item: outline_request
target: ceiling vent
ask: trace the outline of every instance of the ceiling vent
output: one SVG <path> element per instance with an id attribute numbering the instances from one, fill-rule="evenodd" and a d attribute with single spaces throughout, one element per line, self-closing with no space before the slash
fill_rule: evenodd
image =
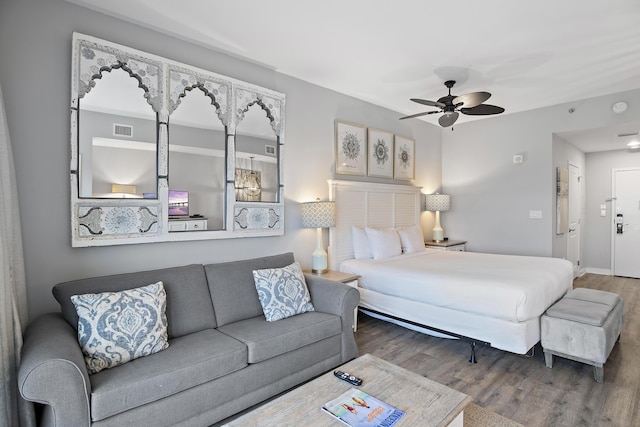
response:
<path id="1" fill-rule="evenodd" d="M 636 132 L 626 133 L 617 134 L 617 137 L 623 138 L 622 137 L 638 136 L 639 134 L 639 132 L 637 130 Z"/>
<path id="2" fill-rule="evenodd" d="M 115 124 L 114 122 L 113 127 L 113 135 L 116 136 L 122 137 L 126 137 L 130 138 L 133 137 L 133 126 L 129 125 Z"/>

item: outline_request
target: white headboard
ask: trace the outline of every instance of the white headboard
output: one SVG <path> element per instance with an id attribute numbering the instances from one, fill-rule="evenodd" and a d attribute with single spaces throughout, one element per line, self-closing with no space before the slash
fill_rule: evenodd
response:
<path id="1" fill-rule="evenodd" d="M 333 270 L 338 270 L 342 261 L 354 258 L 351 234 L 351 226 L 366 227 L 392 227 L 420 225 L 421 187 L 407 185 L 385 184 L 351 181 L 329 180 L 330 200 L 335 201 L 337 210 L 336 227 L 329 228 L 329 267 Z"/>

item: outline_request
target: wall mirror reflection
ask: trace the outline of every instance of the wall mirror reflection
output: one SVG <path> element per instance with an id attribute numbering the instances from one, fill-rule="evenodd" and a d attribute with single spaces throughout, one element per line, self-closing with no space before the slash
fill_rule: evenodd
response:
<path id="1" fill-rule="evenodd" d="M 92 80 L 96 85 L 79 100 L 78 121 L 78 149 L 79 197 L 84 198 L 141 198 L 145 196 L 154 197 L 157 192 L 156 170 L 157 164 L 157 116 L 145 98 L 145 90 L 139 87 L 139 81 L 122 68 L 116 68 L 109 71 L 103 71 L 101 78 Z"/>
<path id="2" fill-rule="evenodd" d="M 73 247 L 102 246 L 154 242 L 272 236 L 284 234 L 284 195 L 282 161 L 284 146 L 285 94 L 90 36 L 74 33 L 72 54 L 70 175 L 71 193 L 71 232 Z"/>
<path id="3" fill-rule="evenodd" d="M 190 218 L 206 219 L 206 230 L 221 230 L 225 228 L 225 187 L 226 165 L 226 129 L 217 115 L 214 100 L 201 89 L 196 87 L 186 93 L 174 112 L 170 116 L 169 129 L 169 221 L 179 221 Z M 178 209 L 178 202 L 184 206 L 185 200 L 189 209 Z M 183 200 L 179 201 L 173 196 L 181 192 Z"/>
<path id="4" fill-rule="evenodd" d="M 235 185 L 236 201 L 257 202 L 279 202 L 279 177 L 278 138 L 271 124 L 271 120 L 261 105 L 254 103 L 246 111 L 242 120 L 236 127 Z"/>

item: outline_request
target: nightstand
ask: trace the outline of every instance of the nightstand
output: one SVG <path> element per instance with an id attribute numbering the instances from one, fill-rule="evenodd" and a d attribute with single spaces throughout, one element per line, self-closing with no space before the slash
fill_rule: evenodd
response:
<path id="1" fill-rule="evenodd" d="M 361 276 L 349 273 L 345 273 L 337 271 L 329 270 L 325 273 L 321 274 L 317 274 L 307 270 L 303 273 L 312 274 L 330 280 L 340 282 L 351 287 L 358 288 L 358 280 Z M 358 306 L 354 310 L 354 318 L 352 327 L 355 333 L 357 330 L 357 320 Z"/>
<path id="2" fill-rule="evenodd" d="M 437 242 L 431 241 L 425 242 L 425 247 L 432 249 L 450 251 L 462 251 L 462 252 L 466 251 L 466 241 L 454 240 L 446 240 L 448 241 Z"/>

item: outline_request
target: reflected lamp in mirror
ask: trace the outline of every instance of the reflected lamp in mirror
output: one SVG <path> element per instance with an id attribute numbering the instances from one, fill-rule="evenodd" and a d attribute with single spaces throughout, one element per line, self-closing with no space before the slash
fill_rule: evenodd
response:
<path id="1" fill-rule="evenodd" d="M 120 184 L 115 184 L 115 183 L 111 185 L 111 192 L 113 197 L 126 198 L 138 198 L 136 185 Z"/>
<path id="2" fill-rule="evenodd" d="M 444 232 L 440 224 L 440 212 L 450 210 L 450 195 L 435 193 L 436 194 L 426 195 L 425 200 L 425 210 L 435 212 L 435 225 L 433 229 L 433 241 L 440 242 L 444 240 Z"/>
<path id="3" fill-rule="evenodd" d="M 316 248 L 312 254 L 312 272 L 318 274 L 326 273 L 328 269 L 327 253 L 324 248 L 323 241 L 323 235 L 322 228 L 334 227 L 336 223 L 336 204 L 332 201 L 321 201 L 318 199 L 314 202 L 302 203 L 302 226 L 305 228 L 317 228 L 317 243 Z"/>

